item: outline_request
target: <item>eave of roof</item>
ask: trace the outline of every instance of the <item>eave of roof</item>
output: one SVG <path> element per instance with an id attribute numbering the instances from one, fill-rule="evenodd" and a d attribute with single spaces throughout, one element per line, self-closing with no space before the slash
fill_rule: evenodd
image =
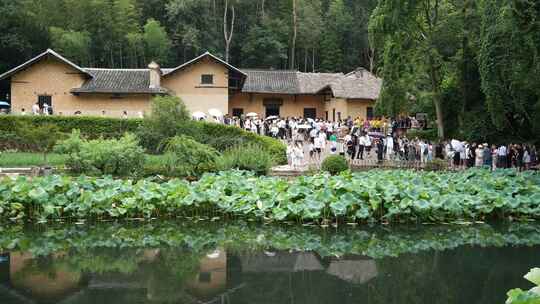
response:
<path id="1" fill-rule="evenodd" d="M 76 70 L 87 76 L 91 78 L 92 75 L 74 63 L 70 61 L 53 50 L 52 49 L 48 49 L 42 53 L 22 64 L 0 75 L 0 81 L 10 77 L 14 74 L 36 63 L 47 56 L 52 56 L 64 63 L 70 66 Z"/>
<path id="2" fill-rule="evenodd" d="M 167 71 L 163 73 L 163 77 L 173 74 L 178 71 L 188 66 L 197 62 L 206 57 L 209 57 L 224 65 L 229 69 L 234 71 L 244 76 L 245 77 L 247 77 L 247 74 L 223 60 L 216 56 L 208 52 L 205 52 L 205 53 L 175 68 L 171 69 L 166 69 Z M 164 70 L 163 68 L 162 71 Z"/>

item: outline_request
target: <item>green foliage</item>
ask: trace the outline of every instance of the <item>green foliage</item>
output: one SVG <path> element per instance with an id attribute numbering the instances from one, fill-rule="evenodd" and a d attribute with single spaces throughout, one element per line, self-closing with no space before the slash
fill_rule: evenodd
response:
<path id="1" fill-rule="evenodd" d="M 248 144 L 258 145 L 264 150 L 271 154 L 277 163 L 286 163 L 285 146 L 277 140 L 247 132 L 239 128 L 220 124 L 195 121 L 191 120 L 189 113 L 180 99 L 173 97 L 159 97 L 152 100 L 152 112 L 143 122 L 137 133 L 141 139 L 141 143 L 147 150 L 158 153 L 165 147 L 164 143 L 172 137 L 177 136 L 186 136 L 191 138 L 200 143 L 206 144 L 221 152 L 233 147 Z"/>
<path id="2" fill-rule="evenodd" d="M 165 1 L 147 0 L 99 0 L 85 1 L 63 0 L 0 1 L 0 33 L 0 43 L 2 51 L 0 55 L 0 72 L 14 67 L 51 46 L 63 51 L 69 59 L 85 65 L 115 68 L 145 68 L 152 58 L 163 66 L 178 65 L 195 57 L 207 50 L 222 57 L 224 53 L 223 21 L 224 1 L 210 0 L 169 0 Z M 322 57 L 334 53 L 340 56 L 342 63 L 334 68 L 351 70 L 359 66 L 369 66 L 366 21 L 377 0 L 354 1 L 296 0 L 298 20 L 295 59 L 296 67 L 305 70 L 321 70 Z M 231 63 L 244 67 L 251 63 L 256 67 L 288 68 L 292 60 L 291 55 L 293 25 L 292 18 L 292 0 L 261 1 L 229 1 L 229 11 L 234 5 L 235 13 L 234 32 L 231 51 Z M 339 39 L 339 44 L 320 44 L 322 28 L 331 29 L 325 33 Z M 257 41 L 267 47 L 243 49 L 247 45 L 255 46 Z M 260 54 L 263 64 L 253 60 Z M 261 49 L 272 50 L 261 54 Z M 344 20 L 352 21 L 344 24 Z"/>
<path id="3" fill-rule="evenodd" d="M 74 130 L 68 139 L 61 142 L 55 147 L 55 152 L 63 154 L 67 154 L 66 166 L 73 172 L 94 175 L 100 175 L 104 174 L 118 176 L 130 176 L 138 174 L 142 169 L 144 164 L 145 158 L 143 149 L 138 145 L 138 141 L 134 135 L 127 133 L 119 139 L 106 139 L 86 140 L 82 138 L 80 131 Z"/>
<path id="4" fill-rule="evenodd" d="M 486 97 L 487 109 L 496 128 L 514 134 L 534 132 L 526 135 L 538 137 L 538 124 L 534 121 L 540 118 L 538 105 L 540 100 L 540 92 L 537 85 L 537 79 L 540 79 L 540 38 L 538 34 L 540 27 L 540 21 L 538 17 L 540 10 L 539 4 L 532 1 L 524 1 L 518 4 L 511 1 L 503 1 L 485 0 L 483 4 L 482 23 L 480 37 L 482 42 L 478 53 L 479 59 L 479 69 L 482 81 L 482 89 Z"/>
<path id="5" fill-rule="evenodd" d="M 65 165 L 66 156 L 57 154 L 52 153 L 47 155 L 47 162 L 45 162 L 42 155 L 36 153 L 14 152 L 0 152 L 0 167 L 7 168 L 29 167 L 38 166 L 42 166 L 46 165 L 56 166 L 60 167 Z"/>
<path id="6" fill-rule="evenodd" d="M 37 127 L 30 126 L 18 123 L 16 127 L 16 133 L 20 135 L 22 140 L 25 145 L 34 151 L 37 151 L 43 153 L 43 157 L 45 164 L 47 161 L 47 154 L 50 153 L 57 141 L 62 138 L 62 134 L 57 126 L 53 124 L 47 124 Z"/>
<path id="7" fill-rule="evenodd" d="M 263 20 L 262 24 L 253 26 L 248 34 L 246 43 L 242 46 L 242 50 L 247 65 L 251 67 L 267 68 L 272 66 L 276 62 L 285 61 L 287 58 L 287 41 L 280 41 L 283 36 L 280 32 L 287 31 L 287 29 L 283 21 L 268 18 Z"/>
<path id="8" fill-rule="evenodd" d="M 33 229 L 24 229 L 19 225 L 3 225 L 0 229 L 0 250 L 29 252 L 34 256 L 45 256 L 63 251 L 70 252 L 107 251 L 119 255 L 118 249 L 160 248 L 165 254 L 169 248 L 173 249 L 171 253 L 183 257 L 181 248 L 197 254 L 205 253 L 216 248 L 245 252 L 270 248 L 286 251 L 312 251 L 322 257 L 331 257 L 351 255 L 361 255 L 378 259 L 386 257 L 398 257 L 406 254 L 450 250 L 461 246 L 486 247 L 521 246 L 532 246 L 540 244 L 540 228 L 536 224 L 515 222 L 510 225 L 491 226 L 486 224 L 467 225 L 390 226 L 367 229 L 363 227 L 345 228 L 338 230 L 319 229 L 314 227 L 267 225 L 248 225 L 242 221 L 231 223 L 213 223 L 206 221 L 195 225 L 186 219 L 181 221 L 156 221 L 131 224 L 127 222 L 78 225 L 67 224 L 61 225 L 52 223 Z M 116 263 L 101 263 L 114 260 L 110 258 L 100 258 L 94 263 L 88 254 L 88 262 L 76 264 L 80 270 L 96 267 L 99 271 L 133 269 Z"/>
<path id="9" fill-rule="evenodd" d="M 146 180 L 115 180 L 110 177 L 99 178 L 51 176 L 31 179 L 24 177 L 0 180 L 0 218 L 25 218 L 29 220 L 65 218 L 118 218 L 184 216 L 189 215 L 224 216 L 257 220 L 270 219 L 276 221 L 290 220 L 323 222 L 331 220 L 347 221 L 426 222 L 473 221 L 497 218 L 540 218 L 540 177 L 534 172 L 517 173 L 512 170 L 501 170 L 494 172 L 479 169 L 462 172 L 373 171 L 335 176 L 324 174 L 298 178 L 290 181 L 271 177 L 257 177 L 252 173 L 234 171 L 203 175 L 199 180 L 191 183 L 175 179 L 162 184 Z"/>
<path id="10" fill-rule="evenodd" d="M 417 138 L 434 142 L 438 140 L 437 134 L 437 130 L 435 129 L 430 129 L 426 130 L 409 130 L 407 133 L 407 137 L 412 139 L 413 138 Z"/>
<path id="11" fill-rule="evenodd" d="M 219 154 L 216 150 L 207 145 L 202 144 L 186 136 L 176 136 L 168 140 L 164 150 L 165 154 L 163 159 L 163 163 L 168 176 L 183 177 L 200 177 L 203 173 L 215 171 L 216 167 L 216 161 Z"/>
<path id="12" fill-rule="evenodd" d="M 168 62 L 171 46 L 171 42 L 169 38 L 165 29 L 161 26 L 160 22 L 153 19 L 149 19 L 145 25 L 144 30 L 143 39 L 145 43 L 147 49 L 147 53 L 150 58 L 155 61 L 160 62 L 163 64 L 169 63 Z"/>
<path id="13" fill-rule="evenodd" d="M 96 117 L 33 116 L 22 116 L 0 115 L 0 150 L 15 149 L 21 151 L 38 151 L 32 146 L 27 144 L 25 137 L 26 133 L 21 131 L 20 126 L 24 126 L 24 129 L 36 130 L 48 125 L 55 125 L 60 133 L 70 133 L 75 129 L 80 130 L 82 136 L 86 138 L 93 139 L 102 137 L 107 138 L 114 138 L 122 136 L 126 132 L 136 132 L 142 120 L 136 119 L 120 119 Z"/>
<path id="14" fill-rule="evenodd" d="M 540 268 L 533 268 L 529 273 L 524 276 L 524 278 L 536 285 L 531 290 L 525 291 L 518 289 L 512 289 L 507 293 L 508 297 L 506 304 L 540 304 Z"/>
<path id="15" fill-rule="evenodd" d="M 329 156 L 324 159 L 321 165 L 321 170 L 327 172 L 328 172 L 333 175 L 339 174 L 340 173 L 349 169 L 349 165 L 347 161 L 343 156 L 337 155 L 331 155 L 333 156 Z"/>
<path id="16" fill-rule="evenodd" d="M 251 171 L 258 175 L 266 175 L 274 163 L 274 161 L 271 154 L 265 150 L 260 146 L 249 144 L 247 145 L 234 147 L 225 151 L 218 159 L 217 164 L 218 170 L 223 171 L 235 169 Z"/>
<path id="17" fill-rule="evenodd" d="M 67 31 L 63 29 L 55 27 L 51 27 L 49 30 L 50 33 L 52 46 L 55 50 L 68 58 L 77 58 L 76 62 L 84 65 L 88 65 L 90 61 L 90 48 L 92 41 L 89 33 L 87 32 Z"/>

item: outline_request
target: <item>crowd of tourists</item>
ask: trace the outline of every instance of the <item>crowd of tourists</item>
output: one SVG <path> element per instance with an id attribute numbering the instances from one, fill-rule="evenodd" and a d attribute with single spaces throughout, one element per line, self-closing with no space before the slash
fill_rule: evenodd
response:
<path id="1" fill-rule="evenodd" d="M 457 140 L 438 142 L 433 142 L 417 138 L 407 138 L 407 129 L 416 129 L 425 128 L 425 122 L 417 120 L 413 117 L 400 117 L 393 119 L 383 117 L 371 119 L 350 119 L 333 122 L 320 119 L 288 118 L 282 118 L 273 116 L 263 119 L 254 116 L 242 118 L 225 117 L 223 122 L 230 125 L 234 125 L 251 132 L 280 139 L 287 142 L 287 153 L 290 164 L 294 167 L 301 166 L 309 162 L 318 162 L 327 154 L 341 154 L 351 161 L 374 160 L 378 162 L 389 161 L 406 161 L 424 164 L 437 159 L 448 162 L 449 167 L 456 169 L 461 169 L 473 167 L 506 168 L 516 168 L 520 170 L 528 170 L 538 165 L 538 157 L 535 145 L 519 144 L 490 145 L 486 143 L 476 143 Z"/>

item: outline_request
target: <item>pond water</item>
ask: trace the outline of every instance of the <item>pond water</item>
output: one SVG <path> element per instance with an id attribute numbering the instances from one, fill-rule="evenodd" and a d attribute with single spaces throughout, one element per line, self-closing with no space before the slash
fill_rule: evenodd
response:
<path id="1" fill-rule="evenodd" d="M 0 229 L 0 304 L 29 303 L 71 303 L 75 304 L 98 303 L 130 304 L 137 303 L 291 303 L 406 303 L 504 303 L 506 291 L 515 287 L 530 288 L 529 284 L 522 277 L 532 267 L 540 266 L 540 225 L 531 224 L 452 226 L 415 226 L 380 228 L 355 227 L 336 229 L 308 227 L 251 225 L 246 223 L 232 225 L 207 223 L 190 225 L 172 222 L 152 223 L 73 225 L 52 225 L 33 227 L 18 227 L 3 225 Z"/>

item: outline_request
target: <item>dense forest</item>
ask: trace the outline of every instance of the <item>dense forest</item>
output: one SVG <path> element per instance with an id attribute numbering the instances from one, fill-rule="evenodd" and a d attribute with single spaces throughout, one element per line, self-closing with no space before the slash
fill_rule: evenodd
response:
<path id="1" fill-rule="evenodd" d="M 368 26 L 369 17 L 376 4 L 376 0 L 94 0 L 90 1 L 70 0 L 0 0 L 0 29 L 3 33 L 0 37 L 0 70 L 4 70 L 50 47 L 83 66 L 125 68 L 144 67 L 152 60 L 156 60 L 163 66 L 170 66 L 184 62 L 206 51 L 213 53 L 240 67 L 295 69 L 306 71 L 346 71 L 358 66 L 369 65 Z"/>
<path id="2" fill-rule="evenodd" d="M 534 0 L 88 0 L 0 0 L 0 71 L 4 71 L 51 47 L 82 66 L 125 68 L 145 67 L 152 59 L 164 66 L 175 66 L 208 50 L 240 67 L 286 69 L 321 72 L 348 72 L 360 66 L 366 67 L 384 79 L 382 93 L 377 109 L 380 114 L 395 116 L 409 112 L 427 112 L 438 127 L 433 129 L 439 137 L 457 137 L 475 140 L 540 140 L 540 1 Z"/>

